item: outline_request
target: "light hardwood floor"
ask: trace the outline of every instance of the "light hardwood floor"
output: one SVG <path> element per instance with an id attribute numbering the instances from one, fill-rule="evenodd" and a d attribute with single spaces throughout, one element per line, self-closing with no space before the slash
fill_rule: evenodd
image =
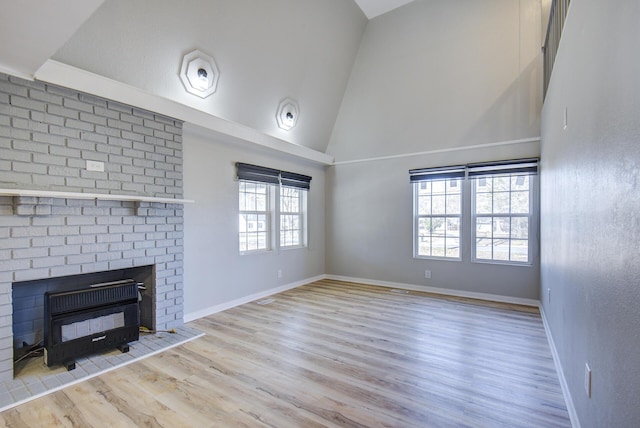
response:
<path id="1" fill-rule="evenodd" d="M 328 426 L 373 427 L 569 427 L 570 423 L 538 309 L 435 296 L 420 292 L 398 293 L 386 288 L 324 280 L 273 296 L 274 301 L 265 305 L 249 303 L 196 321 L 191 325 L 207 333 L 204 337 L 1 413 L 0 426 L 17 427 L 63 426 L 76 427 L 130 426 L 195 427 L 315 427 Z"/>

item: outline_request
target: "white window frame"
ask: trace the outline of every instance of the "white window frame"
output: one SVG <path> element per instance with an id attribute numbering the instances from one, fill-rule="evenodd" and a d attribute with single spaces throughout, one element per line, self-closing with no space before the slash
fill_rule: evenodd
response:
<path id="1" fill-rule="evenodd" d="M 285 186 L 280 186 L 278 194 L 278 246 L 282 249 L 288 249 L 303 248 L 307 246 L 307 211 L 308 191 L 304 188 Z M 298 211 L 283 211 L 283 200 L 290 197 L 282 194 L 289 190 L 298 192 Z M 298 229 L 283 229 L 283 217 L 297 217 L 298 221 Z M 299 235 L 297 242 L 291 244 L 287 243 L 287 239 L 282 236 L 290 230 L 297 230 Z"/>
<path id="2" fill-rule="evenodd" d="M 274 198 L 272 186 L 267 183 L 256 182 L 247 180 L 238 180 L 238 229 L 238 247 L 240 254 L 249 254 L 269 251 L 272 249 L 273 219 L 273 202 Z M 243 215 L 248 215 L 265 216 L 265 234 L 266 246 L 250 249 L 248 245 L 249 234 L 255 232 L 242 231 L 241 224 Z M 265 194 L 266 198 L 264 211 L 260 210 L 253 210 L 241 209 L 241 196 L 243 185 L 246 186 L 248 183 L 257 186 L 264 186 L 266 190 Z M 242 234 L 246 234 L 246 241 L 245 249 L 242 249 Z M 245 191 L 244 193 L 249 193 Z"/>
<path id="3" fill-rule="evenodd" d="M 534 241 L 534 231 L 536 227 L 538 219 L 537 192 L 538 175 L 513 173 L 509 174 L 482 177 L 487 180 L 500 177 L 504 177 L 515 178 L 519 176 L 526 176 L 529 180 L 528 196 L 529 200 L 528 213 L 512 213 L 511 210 L 512 193 L 516 191 L 512 189 L 510 182 L 509 195 L 509 213 L 496 213 L 492 206 L 492 213 L 484 213 L 478 214 L 476 205 L 477 197 L 477 180 L 483 179 L 481 177 L 470 179 L 471 183 L 470 193 L 472 202 L 471 207 L 471 234 L 472 262 L 478 263 L 529 266 L 533 265 Z M 509 243 L 509 260 L 494 258 L 493 247 L 492 248 L 492 258 L 479 258 L 477 254 L 477 223 L 479 218 L 508 218 L 510 237 L 506 238 Z M 513 220 L 519 218 L 527 218 L 527 261 L 512 260 L 512 241 L 523 240 L 511 236 L 511 227 Z M 492 188 L 492 196 L 496 190 Z M 492 220 L 492 235 L 494 227 Z M 491 239 L 494 239 L 493 234 Z"/>
<path id="4" fill-rule="evenodd" d="M 240 255 L 268 252 L 274 250 L 287 250 L 299 248 L 306 248 L 308 244 L 308 189 L 280 185 L 241 179 L 238 183 L 238 247 Z M 266 211 L 241 209 L 242 190 L 246 182 L 258 186 L 264 186 L 266 190 Z M 248 244 L 249 234 L 256 233 L 249 230 L 242 230 L 243 216 L 253 216 L 265 216 L 265 228 L 266 246 L 262 247 L 249 249 Z M 282 237 L 282 218 L 288 215 L 294 215 L 298 217 L 299 230 L 299 243 L 286 244 Z M 282 212 L 282 193 L 285 188 L 298 190 L 298 211 L 291 213 Z M 242 234 L 246 235 L 244 250 L 242 246 Z"/>
<path id="5" fill-rule="evenodd" d="M 413 237 L 414 243 L 413 248 L 414 258 L 456 261 L 462 260 L 462 245 L 464 237 L 463 230 L 463 223 L 464 197 L 465 193 L 463 188 L 464 182 L 464 178 L 445 178 L 413 182 L 413 194 L 414 207 L 413 210 L 414 214 Z M 434 256 L 432 248 L 429 255 L 420 254 L 420 243 L 421 239 L 420 232 L 420 220 L 426 218 L 444 218 L 446 222 L 450 219 L 457 219 L 458 223 L 458 233 L 457 238 L 451 237 L 458 240 L 458 255 L 453 257 L 446 256 L 447 246 L 447 236 L 445 227 L 444 244 L 445 256 Z M 420 197 L 419 192 L 421 183 L 432 182 L 440 182 L 445 181 L 445 201 L 446 199 L 446 190 L 452 181 L 456 181 L 459 192 L 460 205 L 458 214 L 446 213 L 446 207 L 444 214 L 420 214 L 419 209 Z M 431 198 L 433 197 L 431 192 Z"/>

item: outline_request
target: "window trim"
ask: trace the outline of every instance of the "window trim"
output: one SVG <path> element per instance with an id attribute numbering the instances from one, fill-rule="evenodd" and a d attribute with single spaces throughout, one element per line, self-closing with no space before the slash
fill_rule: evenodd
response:
<path id="1" fill-rule="evenodd" d="M 240 237 L 239 222 L 238 225 L 238 246 L 239 254 L 243 255 L 246 254 L 252 254 L 268 252 L 272 251 L 273 247 L 273 199 L 274 201 L 272 186 L 268 183 L 249 180 L 238 180 L 238 221 L 240 221 L 240 216 L 244 214 L 253 215 L 266 215 L 266 248 L 261 248 L 242 250 L 240 248 Z M 249 183 L 258 184 L 266 186 L 266 210 L 264 211 L 240 210 L 239 200 L 240 196 L 240 183 Z"/>
<path id="2" fill-rule="evenodd" d="M 308 219 L 307 221 L 308 213 L 307 205 L 308 203 L 308 193 L 307 189 L 291 186 L 280 185 L 282 186 L 278 186 L 277 221 L 278 229 L 277 233 L 278 243 L 278 249 L 285 250 L 289 250 L 302 248 L 306 248 L 308 245 L 307 239 L 308 239 L 307 229 Z M 299 191 L 299 212 L 292 214 L 299 216 L 300 232 L 300 243 L 292 245 L 284 245 L 282 242 L 282 221 L 281 219 L 283 215 L 290 215 L 293 213 L 283 213 L 281 208 L 282 206 L 282 189 L 287 187 Z"/>
<path id="3" fill-rule="evenodd" d="M 539 249 L 539 183 L 538 174 L 539 158 L 534 158 L 506 160 L 439 167 L 433 167 L 409 170 L 410 180 L 413 185 L 413 230 L 412 234 L 413 258 L 449 261 L 461 261 L 465 259 L 467 250 L 471 250 L 469 259 L 470 263 L 488 264 L 496 264 L 512 266 L 533 266 Z M 528 262 L 503 260 L 476 259 L 476 225 L 475 202 L 476 196 L 474 180 L 477 178 L 502 175 L 528 175 L 530 179 L 528 224 Z M 457 177 L 461 179 L 460 251 L 459 258 L 450 258 L 418 255 L 418 231 L 417 182 L 439 180 Z M 514 215 L 509 213 L 509 218 L 524 217 L 523 213 Z"/>
<path id="4" fill-rule="evenodd" d="M 259 183 L 268 187 L 268 207 L 267 217 L 268 229 L 266 249 L 246 250 L 239 250 L 240 254 L 251 254 L 272 251 L 276 251 L 308 247 L 308 194 L 312 177 L 297 173 L 240 162 L 235 162 L 237 182 L 248 182 Z M 300 245 L 281 245 L 281 187 L 287 187 L 297 189 L 301 192 L 301 201 L 303 205 L 299 214 L 301 218 L 300 224 L 301 230 Z M 240 211 L 239 199 L 237 204 L 239 217 L 243 212 L 252 214 L 254 212 Z M 239 248 L 240 232 L 238 226 L 238 250 Z M 240 194 L 240 188 L 238 188 L 238 199 Z"/>
<path id="5" fill-rule="evenodd" d="M 464 233 L 463 232 L 464 196 L 464 181 L 463 177 L 447 175 L 432 176 L 426 180 L 413 180 L 413 187 L 413 257 L 417 259 L 439 260 L 446 261 L 461 261 L 463 252 L 462 247 Z M 425 255 L 419 255 L 419 223 L 421 218 L 435 218 L 433 217 L 444 218 L 457 218 L 459 222 L 458 244 L 459 242 L 458 256 L 456 257 Z M 460 214 L 424 215 L 419 214 L 419 187 L 421 182 L 431 182 L 444 181 L 448 183 L 452 180 L 458 180 L 458 185 L 460 189 Z M 446 253 L 446 236 L 445 238 L 445 255 Z"/>
<path id="6" fill-rule="evenodd" d="M 498 213 L 482 214 L 478 215 L 476 212 L 476 189 L 475 180 L 488 176 L 480 176 L 474 177 L 470 180 L 471 214 L 471 262 L 482 264 L 493 264 L 513 266 L 533 266 L 533 254 L 534 248 L 532 239 L 536 218 L 537 202 L 537 174 L 533 174 L 525 172 L 508 172 L 503 174 L 495 174 L 490 176 L 493 177 L 507 176 L 511 178 L 525 175 L 529 177 L 529 208 L 527 214 L 518 213 L 514 214 L 510 213 Z M 524 218 L 528 218 L 527 245 L 527 261 L 501 260 L 477 258 L 476 233 L 476 221 L 478 217 L 491 218 L 495 217 Z M 513 240 L 510 236 L 509 241 Z"/>

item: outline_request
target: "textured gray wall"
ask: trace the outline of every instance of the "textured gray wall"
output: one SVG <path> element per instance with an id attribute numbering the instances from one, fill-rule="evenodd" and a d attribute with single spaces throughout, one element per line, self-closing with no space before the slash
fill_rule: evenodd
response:
<path id="1" fill-rule="evenodd" d="M 576 412 L 582 427 L 636 427 L 640 426 L 640 254 L 640 99 L 638 42 L 640 38 L 640 2 L 620 0 L 604 2 L 597 0 L 582 0 L 571 3 L 542 116 L 542 233 L 541 292 L 544 310 Z M 592 368 L 592 398 L 588 397 L 584 387 L 585 362 Z M 565 107 L 568 127 L 564 128 Z"/>
<path id="2" fill-rule="evenodd" d="M 230 141 L 221 136 L 193 132 L 192 126 L 185 124 L 184 135 L 185 196 L 198 202 L 185 206 L 185 315 L 188 319 L 194 315 L 232 301 L 325 274 L 325 171 L 323 166 L 302 162 L 298 159 L 237 141 Z M 311 188 L 308 193 L 308 248 L 275 250 L 243 255 L 239 255 L 238 232 L 238 183 L 236 179 L 235 162 L 245 162 L 304 174 L 312 177 Z M 282 277 L 278 279 L 277 270 L 282 270 Z"/>
<path id="3" fill-rule="evenodd" d="M 30 82 L 0 74 L 0 188 L 16 188 L 97 193 L 130 194 L 182 198 L 182 123 L 150 112 L 40 82 Z M 155 326 L 162 329 L 181 324 L 183 316 L 183 206 L 174 204 L 141 203 L 98 200 L 8 197 L 0 197 L 0 380 L 12 377 L 12 314 L 11 295 L 13 282 L 156 264 Z M 105 162 L 105 172 L 86 171 L 86 159 Z"/>
<path id="4" fill-rule="evenodd" d="M 538 143 L 472 149 L 471 146 L 539 136 L 539 110 L 541 105 L 540 0 L 494 0 L 489 1 L 416 1 L 370 21 L 367 26 L 328 149 L 338 162 L 388 156 L 381 160 L 332 166 L 327 172 L 327 273 L 338 275 L 537 300 L 539 293 L 538 249 L 534 247 L 532 267 L 470 263 L 470 227 L 466 228 L 462 262 L 414 259 L 412 255 L 413 204 L 408 169 L 540 155 Z M 399 158 L 393 156 L 430 151 L 436 152 Z M 425 279 L 425 269 L 432 270 L 432 279 Z M 466 148 L 455 153 L 446 149 Z"/>
<path id="5" fill-rule="evenodd" d="M 472 1 L 416 1 L 372 20 L 367 25 L 327 150 L 339 161 L 412 153 L 445 148 L 460 147 L 539 136 L 542 83 L 540 0 L 476 0 Z"/>
<path id="6" fill-rule="evenodd" d="M 531 266 L 514 266 L 471 262 L 470 192 L 466 193 L 468 198 L 463 200 L 462 261 L 445 261 L 413 258 L 413 211 L 412 188 L 407 171 L 415 168 L 461 164 L 481 160 L 535 157 L 539 155 L 537 143 L 505 147 L 462 151 L 379 161 L 330 166 L 327 173 L 327 274 L 417 285 L 421 285 L 463 291 L 537 300 L 539 285 L 539 253 L 536 239 L 538 235 L 537 224 L 532 225 L 534 243 Z M 432 273 L 431 279 L 425 279 L 424 272 L 428 268 Z"/>

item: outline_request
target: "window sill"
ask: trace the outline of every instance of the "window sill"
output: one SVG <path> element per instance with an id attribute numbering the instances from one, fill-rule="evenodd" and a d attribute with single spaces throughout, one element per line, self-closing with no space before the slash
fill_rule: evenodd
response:
<path id="1" fill-rule="evenodd" d="M 281 246 L 279 249 L 282 251 L 286 251 L 300 249 L 304 249 L 309 248 L 305 245 L 297 245 L 295 246 Z"/>
<path id="2" fill-rule="evenodd" d="M 530 267 L 534 264 L 530 262 L 515 262 L 496 260 L 473 260 L 470 262 L 479 264 L 498 265 L 507 266 L 526 267 Z"/>
<path id="3" fill-rule="evenodd" d="M 457 262 L 462 261 L 462 257 L 455 258 L 447 257 L 427 256 L 422 256 L 414 255 L 413 258 L 415 259 L 424 260 L 445 261 Z"/>
<path id="4" fill-rule="evenodd" d="M 257 249 L 259 250 L 254 250 L 240 251 L 239 254 L 241 256 L 250 255 L 265 254 L 270 253 L 273 251 L 270 249 Z"/>

